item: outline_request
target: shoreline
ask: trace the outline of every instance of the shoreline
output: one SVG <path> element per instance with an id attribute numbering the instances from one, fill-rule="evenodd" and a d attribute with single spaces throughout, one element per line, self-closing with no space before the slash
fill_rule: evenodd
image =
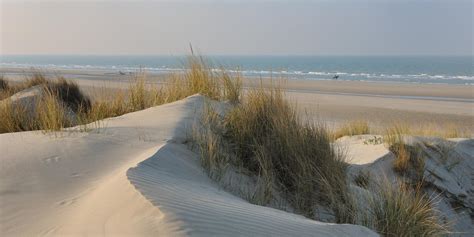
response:
<path id="1" fill-rule="evenodd" d="M 474 86 L 421 84 L 417 85 L 398 83 L 374 83 L 354 81 L 321 81 L 293 80 L 244 78 L 243 83 L 244 91 L 259 86 L 279 85 L 284 90 L 287 97 L 292 103 L 297 104 L 300 112 L 307 115 L 308 119 L 325 121 L 330 127 L 336 127 L 348 121 L 355 120 L 364 120 L 380 130 L 395 123 L 400 122 L 422 126 L 429 124 L 437 130 L 441 130 L 454 126 L 470 134 L 474 134 Z M 68 79 L 73 79 L 91 98 L 103 96 L 113 96 L 115 91 L 128 88 L 133 77 L 129 75 L 120 75 L 102 71 L 74 70 L 76 71 L 40 71 L 49 76 L 63 76 Z M 23 80 L 25 71 L 17 71 L 0 68 L 0 73 L 4 75 L 10 80 L 14 81 Z M 159 85 L 166 82 L 166 75 L 159 75 L 147 74 L 147 83 Z"/>
<path id="2" fill-rule="evenodd" d="M 260 84 L 265 85 L 280 83 L 285 89 L 292 90 L 297 90 L 301 92 L 312 92 L 338 94 L 342 95 L 347 94 L 351 95 L 360 94 L 364 96 L 373 96 L 377 97 L 384 96 L 389 96 L 412 97 L 412 99 L 424 99 L 422 98 L 432 99 L 435 97 L 444 97 L 444 99 L 452 100 L 463 99 L 458 101 L 474 102 L 474 85 L 420 83 L 408 82 L 368 81 L 336 80 L 329 80 L 323 79 L 319 80 L 291 79 L 282 77 L 278 78 L 266 77 L 245 77 L 243 81 L 244 87 L 254 87 Z M 128 82 L 131 78 L 130 74 L 121 75 L 116 71 L 104 70 L 70 69 L 51 70 L 45 69 L 4 68 L 3 68 L 0 67 L 0 74 L 12 79 L 23 78 L 25 74 L 31 73 L 37 71 L 41 72 L 49 76 L 63 76 L 68 79 L 76 79 L 111 82 Z M 164 78 L 169 74 L 160 74 L 146 72 L 147 80 L 151 82 L 162 83 Z"/>

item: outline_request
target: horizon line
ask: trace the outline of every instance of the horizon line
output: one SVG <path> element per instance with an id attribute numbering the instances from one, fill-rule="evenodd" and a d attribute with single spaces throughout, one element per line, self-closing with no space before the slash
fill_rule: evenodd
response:
<path id="1" fill-rule="evenodd" d="M 330 56 L 339 57 L 384 57 L 382 56 L 391 57 L 474 57 L 474 54 L 196 54 L 198 55 L 208 57 L 206 56 L 215 57 L 232 57 L 236 56 L 243 57 L 247 56 L 250 57 L 263 57 L 261 56 L 268 57 L 316 57 L 320 56 L 325 57 L 332 57 Z M 151 57 L 156 56 L 178 57 L 187 56 L 191 55 L 191 53 L 185 54 L 120 54 L 81 54 L 83 53 L 75 54 L 68 53 L 64 54 L 49 54 L 45 53 L 21 54 L 4 54 L 0 53 L 0 57 L 7 56 L 142 56 L 146 57 L 147 56 Z"/>

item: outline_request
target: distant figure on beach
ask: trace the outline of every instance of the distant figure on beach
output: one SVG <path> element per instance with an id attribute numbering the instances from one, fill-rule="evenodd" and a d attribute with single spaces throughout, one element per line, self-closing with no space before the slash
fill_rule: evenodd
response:
<path id="1" fill-rule="evenodd" d="M 126 75 L 126 73 L 121 71 L 119 71 L 119 74 L 122 75 Z"/>
<path id="2" fill-rule="evenodd" d="M 332 79 L 337 80 L 339 77 L 339 75 L 334 75 L 332 78 Z"/>

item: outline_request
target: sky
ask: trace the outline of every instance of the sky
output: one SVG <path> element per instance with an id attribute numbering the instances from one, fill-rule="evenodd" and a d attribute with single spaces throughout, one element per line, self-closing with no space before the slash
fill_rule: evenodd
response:
<path id="1" fill-rule="evenodd" d="M 75 54 L 98 55 L 175 55 L 189 53 L 189 43 L 201 53 L 212 55 L 473 55 L 473 0 L 273 0 L 175 0 L 108 1 L 90 0 L 0 0 L 0 54 Z"/>

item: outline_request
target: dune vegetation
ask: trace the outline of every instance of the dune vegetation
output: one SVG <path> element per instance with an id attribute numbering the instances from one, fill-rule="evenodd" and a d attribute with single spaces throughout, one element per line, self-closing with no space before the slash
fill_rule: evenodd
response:
<path id="1" fill-rule="evenodd" d="M 0 104 L 0 133 L 36 130 L 59 130 L 65 127 L 72 126 L 75 122 L 74 114 L 78 114 L 84 111 L 90 110 L 91 104 L 90 99 L 83 95 L 77 84 L 60 77 L 55 80 L 49 80 L 40 73 L 34 73 L 32 76 L 23 82 L 15 85 L 11 85 L 3 78 L 1 95 L 6 98 Z M 28 90 L 35 91 L 41 95 L 33 98 L 19 99 L 13 101 L 9 96 L 24 90 Z"/>
<path id="2" fill-rule="evenodd" d="M 380 234 L 384 236 L 442 236 L 449 233 L 448 226 L 440 221 L 439 214 L 433 207 L 433 198 L 425 194 L 421 184 L 415 186 L 407 185 L 402 182 L 392 183 L 386 179 L 375 183 L 370 189 L 373 195 L 368 198 L 366 210 L 360 210 L 363 214 L 362 223 L 368 227 L 375 230 Z"/>
<path id="3" fill-rule="evenodd" d="M 283 92 L 279 89 L 269 89 L 259 88 L 248 91 L 242 102 L 234 107 L 223 117 L 213 110 L 204 113 L 201 126 L 204 130 L 194 131 L 194 137 L 200 150 L 202 162 L 213 177 L 221 177 L 220 173 L 225 172 L 225 167 L 230 164 L 254 175 L 258 176 L 263 188 L 254 197 L 253 202 L 263 205 L 268 204 L 272 198 L 272 191 L 275 186 L 285 193 L 287 199 L 298 212 L 310 217 L 314 216 L 314 208 L 316 204 L 321 202 L 328 204 L 335 199 L 339 202 L 350 202 L 346 199 L 345 166 L 342 154 L 332 148 L 330 137 L 325 127 L 321 124 L 315 124 L 308 122 L 303 122 L 293 106 L 285 100 Z M 340 187 L 335 189 L 330 187 Z"/>
<path id="4" fill-rule="evenodd" d="M 344 136 L 352 136 L 357 135 L 368 134 L 370 133 L 370 129 L 367 121 L 360 120 L 356 120 L 354 121 L 350 121 L 345 124 L 333 133 L 334 139 L 337 139 Z"/>
<path id="5" fill-rule="evenodd" d="M 425 158 L 424 154 L 420 145 L 408 145 L 405 140 L 408 133 L 406 127 L 400 125 L 396 125 L 391 127 L 387 128 L 384 136 L 384 140 L 386 145 L 393 154 L 395 155 L 395 159 L 393 163 L 393 167 L 394 171 L 403 176 L 408 178 L 416 184 L 422 183 L 424 168 Z"/>
<path id="6" fill-rule="evenodd" d="M 432 207 L 433 200 L 424 194 L 421 188 L 421 181 L 408 186 L 400 182 L 373 182 L 369 173 L 360 174 L 356 184 L 367 190 L 370 195 L 361 197 L 353 191 L 347 180 L 347 165 L 344 160 L 344 154 L 331 144 L 333 136 L 323 124 L 304 121 L 296 112 L 295 107 L 285 100 L 284 93 L 278 89 L 258 88 L 249 91 L 240 103 L 231 107 L 224 115 L 210 106 L 206 109 L 197 127 L 193 133 L 193 139 L 200 154 L 202 165 L 207 171 L 210 177 L 218 181 L 224 178 L 229 169 L 236 169 L 240 172 L 256 177 L 258 188 L 254 194 L 244 196 L 248 201 L 261 205 L 269 205 L 274 198 L 281 193 L 295 211 L 308 217 L 319 220 L 318 207 L 329 208 L 336 223 L 348 223 L 364 225 L 385 236 L 437 236 L 447 233 L 447 226 L 442 224 L 437 213 Z M 408 146 L 401 148 L 396 144 L 402 144 L 401 134 L 391 131 L 386 139 L 391 142 L 390 147 L 397 157 L 396 162 L 401 158 L 400 151 Z M 411 160 L 419 158 L 418 154 L 407 157 L 410 166 L 399 172 L 403 175 L 408 175 L 413 170 L 419 172 L 421 165 Z"/>
<path id="7" fill-rule="evenodd" d="M 368 134 L 370 130 L 367 122 L 361 121 L 352 122 L 333 133 L 322 123 L 307 120 L 297 112 L 296 106 L 287 100 L 284 91 L 277 86 L 269 87 L 259 87 L 242 92 L 242 80 L 239 74 L 231 74 L 223 70 L 213 70 L 202 57 L 192 56 L 188 59 L 187 69 L 182 73 L 170 75 L 165 84 L 158 86 L 148 85 L 144 72 L 136 74 L 127 90 L 117 93 L 113 99 L 91 101 L 74 82 L 63 78 L 49 79 L 37 72 L 23 82 L 12 85 L 4 77 L 0 78 L 0 133 L 35 130 L 56 131 L 72 126 L 89 124 L 106 118 L 113 117 L 182 99 L 188 96 L 199 93 L 213 100 L 226 101 L 224 109 L 216 109 L 210 104 L 204 108 L 201 118 L 194 128 L 190 142 L 199 155 L 201 164 L 212 179 L 220 181 L 231 168 L 256 179 L 258 187 L 253 194 L 245 197 L 248 201 L 260 205 L 267 205 L 281 194 L 295 212 L 313 219 L 319 219 L 320 208 L 328 209 L 335 222 L 359 224 L 366 226 L 385 236 L 430 236 L 444 234 L 446 229 L 439 221 L 435 212 L 431 207 L 431 199 L 425 196 L 420 189 L 386 182 L 373 189 L 369 172 L 359 178 L 358 186 L 371 192 L 367 211 L 361 215 L 361 208 L 347 178 L 347 166 L 344 155 L 332 142 L 336 138 L 348 135 Z M 410 174 L 411 170 L 419 171 L 422 166 L 419 155 L 403 142 L 403 135 L 408 131 L 398 127 L 387 132 L 384 140 L 396 156 L 394 168 L 399 174 Z M 34 101 L 34 105 L 18 103 L 11 99 L 11 95 L 36 86 L 43 93 Z"/>
<path id="8" fill-rule="evenodd" d="M 366 120 L 362 120 L 350 120 L 343 123 L 331 132 L 333 139 L 337 139 L 346 136 L 350 136 L 368 134 L 386 134 L 388 130 L 399 130 L 400 133 L 407 135 L 416 136 L 435 137 L 448 139 L 449 138 L 460 138 L 462 137 L 467 138 L 471 137 L 471 134 L 464 130 L 458 125 L 450 123 L 441 125 L 431 122 L 427 122 L 414 126 L 401 121 L 394 121 L 381 127 L 379 126 L 373 126 Z"/>
<path id="9" fill-rule="evenodd" d="M 192 56 L 188 58 L 187 66 L 188 70 L 181 74 L 171 75 L 163 86 L 153 86 L 146 83 L 146 77 L 144 72 L 138 72 L 131 81 L 128 89 L 124 92 L 118 92 L 112 99 L 91 101 L 80 89 L 75 82 L 60 77 L 56 79 L 47 78 L 39 71 L 34 73 L 21 83 L 11 84 L 4 76 L 0 78 L 0 124 L 0 133 L 36 130 L 51 131 L 58 131 L 64 128 L 79 125 L 83 125 L 107 118 L 119 116 L 128 113 L 179 100 L 191 95 L 198 93 L 217 100 L 227 100 L 235 103 L 239 100 L 241 92 L 241 79 L 239 74 L 231 75 L 224 70 L 215 73 L 205 62 L 203 58 Z M 21 102 L 12 101 L 9 96 L 37 86 L 40 94 L 32 100 Z"/>
<path id="10" fill-rule="evenodd" d="M 225 172 L 236 169 L 241 173 L 245 173 L 257 178 L 257 188 L 253 194 L 244 196 L 248 201 L 261 205 L 268 205 L 281 193 L 294 211 L 314 219 L 319 219 L 319 207 L 329 208 L 336 223 L 348 223 L 364 225 L 385 236 L 438 236 L 447 233 L 447 226 L 441 223 L 438 214 L 432 207 L 433 199 L 423 193 L 421 186 L 422 182 L 423 158 L 418 149 L 406 145 L 402 139 L 403 131 L 393 130 L 386 133 L 385 139 L 390 149 L 397 157 L 393 167 L 402 176 L 414 181 L 409 187 L 402 182 L 382 182 L 371 185 L 370 173 L 361 175 L 358 184 L 369 191 L 367 212 L 361 211 L 359 196 L 355 194 L 346 179 L 347 169 L 344 154 L 330 143 L 337 136 L 368 134 L 370 130 L 368 123 L 364 121 L 351 122 L 333 134 L 323 124 L 307 121 L 297 113 L 296 106 L 287 101 L 283 91 L 275 86 L 272 87 L 260 87 L 248 90 L 241 102 L 229 107 L 224 114 L 211 106 L 206 107 L 198 126 L 193 131 L 193 139 L 201 158 L 201 163 L 212 179 L 218 180 L 225 178 Z M 409 163 L 403 168 L 402 162 Z"/>

